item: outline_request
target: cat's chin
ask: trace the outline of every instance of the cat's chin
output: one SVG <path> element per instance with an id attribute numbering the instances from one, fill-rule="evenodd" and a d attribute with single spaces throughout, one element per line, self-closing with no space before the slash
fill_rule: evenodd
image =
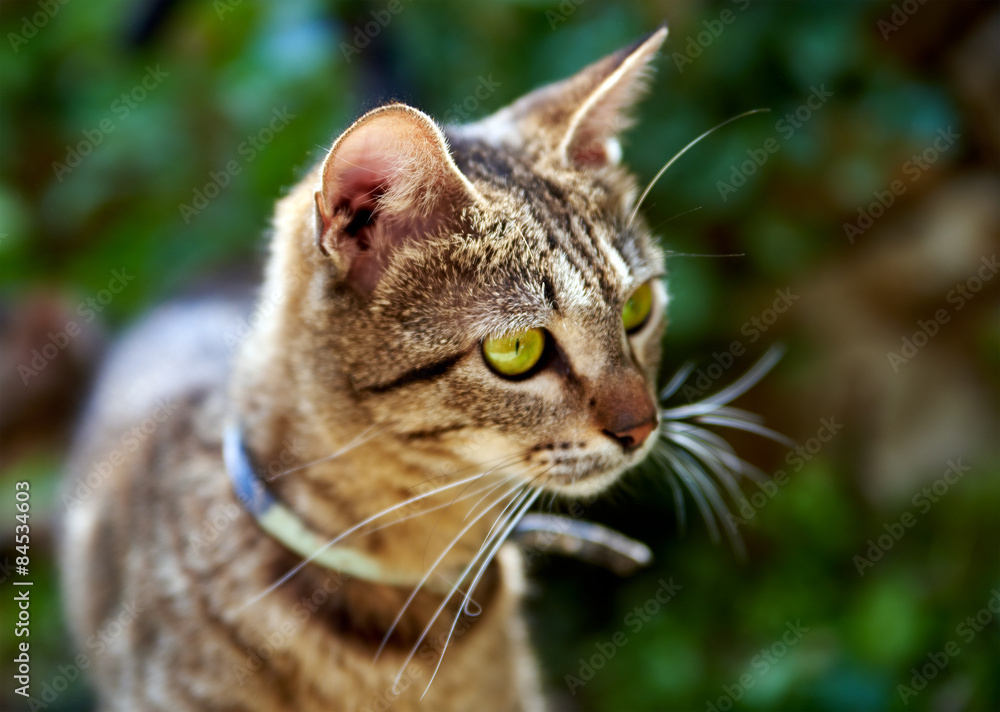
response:
<path id="1" fill-rule="evenodd" d="M 540 486 L 544 490 L 570 498 L 591 498 L 597 496 L 619 479 L 627 467 L 623 466 L 610 470 L 605 469 L 595 470 L 591 474 L 558 476 L 546 476 Z"/>
<path id="2" fill-rule="evenodd" d="M 628 455 L 608 450 L 571 453 L 561 452 L 554 454 L 546 452 L 544 459 L 536 460 L 533 464 L 541 470 L 533 481 L 534 485 L 545 491 L 571 498 L 591 498 L 605 491 L 627 471 L 639 465 L 653 451 L 656 438 L 650 438 L 639 450 Z"/>
<path id="3" fill-rule="evenodd" d="M 598 495 L 609 487 L 622 476 L 624 472 L 639 462 L 623 461 L 609 463 L 601 459 L 593 460 L 581 460 L 575 463 L 570 463 L 554 468 L 538 479 L 538 484 L 544 490 L 574 498 L 588 498 Z"/>

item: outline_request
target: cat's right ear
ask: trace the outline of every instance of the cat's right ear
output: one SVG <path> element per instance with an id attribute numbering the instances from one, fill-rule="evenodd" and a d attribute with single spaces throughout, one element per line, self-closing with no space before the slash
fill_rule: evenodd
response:
<path id="1" fill-rule="evenodd" d="M 477 122 L 457 129 L 492 143 L 527 150 L 580 169 L 599 168 L 617 163 L 621 153 L 617 136 L 631 124 L 629 112 L 645 88 L 652 60 L 668 36 L 665 25 L 639 41 L 592 64 L 567 79 L 540 88 L 522 97 L 512 104 Z"/>
<path id="2" fill-rule="evenodd" d="M 395 249 L 439 231 L 465 207 L 483 200 L 481 195 L 455 165 L 441 129 L 423 112 L 402 104 L 393 104 L 371 111 L 357 121 L 337 139 L 323 163 L 319 190 L 315 192 L 317 245 L 333 262 L 348 284 L 364 295 L 373 292 Z"/>

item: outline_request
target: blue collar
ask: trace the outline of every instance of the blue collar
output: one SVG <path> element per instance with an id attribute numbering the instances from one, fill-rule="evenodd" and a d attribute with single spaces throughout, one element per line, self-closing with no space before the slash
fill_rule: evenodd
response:
<path id="1" fill-rule="evenodd" d="M 417 585 L 424 576 L 420 571 L 401 571 L 386 568 L 382 562 L 357 548 L 341 545 L 331 545 L 329 538 L 310 529 L 301 518 L 270 492 L 263 476 L 264 471 L 257 467 L 245 444 L 241 428 L 232 424 L 225 431 L 223 441 L 223 458 L 234 491 L 246 511 L 254 517 L 261 529 L 288 549 L 309 561 L 352 577 L 394 586 Z"/>
<path id="2" fill-rule="evenodd" d="M 291 551 L 314 563 L 359 579 L 393 586 L 414 586 L 424 580 L 423 572 L 387 569 L 379 560 L 356 548 L 342 545 L 332 545 L 327 537 L 312 530 L 286 505 L 275 497 L 268 488 L 262 470 L 256 466 L 246 446 L 240 428 L 234 425 L 226 428 L 223 441 L 223 458 L 234 491 L 246 511 L 254 517 L 262 530 Z M 514 532 L 514 536 L 533 548 L 569 555 L 603 565 L 623 575 L 649 563 L 652 557 L 646 546 L 598 524 L 555 515 L 533 514 L 522 517 Z M 448 591 L 444 578 L 425 580 L 424 585 L 434 590 Z"/>
<path id="3" fill-rule="evenodd" d="M 231 425 L 225 430 L 223 442 L 223 457 L 234 491 L 246 511 L 257 519 L 278 503 L 275 497 L 271 494 L 262 478 L 257 472 L 246 446 L 239 428 Z"/>

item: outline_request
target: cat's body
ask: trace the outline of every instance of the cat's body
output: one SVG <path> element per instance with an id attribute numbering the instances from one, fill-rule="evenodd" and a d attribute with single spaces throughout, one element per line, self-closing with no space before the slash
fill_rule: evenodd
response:
<path id="1" fill-rule="evenodd" d="M 653 391 L 665 294 L 657 282 L 664 258 L 632 211 L 636 193 L 629 175 L 617 166 L 615 137 L 644 67 L 666 34 L 662 31 L 559 84 L 543 89 L 476 125 L 442 132 L 420 112 L 396 104 L 367 114 L 338 139 L 327 158 L 279 203 L 266 282 L 257 303 L 206 301 L 165 308 L 127 338 L 110 361 L 86 418 L 67 491 L 86 492 L 68 511 L 62 554 L 68 605 L 76 636 L 91 658 L 105 710 L 381 710 L 539 710 L 543 701 L 518 604 L 524 586 L 518 554 L 501 540 L 540 487 L 572 494 L 597 492 L 648 453 L 657 422 Z M 303 559 L 267 534 L 235 495 L 222 454 L 226 425 L 236 427 L 272 493 L 310 529 L 330 540 L 371 517 L 378 531 L 362 530 L 345 542 L 409 584 L 396 586 L 308 563 L 285 583 L 260 596 Z M 489 348 L 502 334 L 544 332 L 545 347 L 529 370 L 508 377 L 489 362 Z M 633 294 L 647 283 L 652 296 L 642 320 L 628 326 Z M 469 606 L 478 616 L 459 615 L 469 583 L 479 573 Z M 443 594 L 464 575 L 465 586 L 448 600 Z M 91 487 L 77 489 L 105 461 Z M 446 641 L 448 654 L 434 674 Z"/>
<path id="2" fill-rule="evenodd" d="M 102 384 L 94 404 L 102 414 L 101 427 L 118 436 L 160 408 L 162 422 L 136 452 L 119 446 L 124 459 L 95 495 L 75 505 L 68 533 L 69 573 L 65 583 L 77 635 L 97 672 L 107 710 L 376 710 L 392 700 L 392 709 L 477 709 L 479 700 L 490 699 L 498 710 L 533 709 L 534 671 L 515 606 L 520 587 L 518 566 L 505 566 L 482 592 L 485 618 L 459 640 L 421 707 L 414 702 L 430 678 L 426 666 L 413 665 L 400 683 L 401 699 L 392 694 L 393 681 L 418 631 L 411 622 L 397 645 L 388 647 L 377 666 L 371 663 L 381 635 L 404 601 L 408 590 L 369 584 L 319 567 L 307 567 L 295 579 L 244 611 L 239 609 L 296 563 L 296 558 L 262 532 L 240 506 L 222 469 L 220 428 L 227 404 L 217 378 L 228 370 L 221 335 L 232 331 L 248 305 L 200 303 L 165 309 L 129 336 L 112 360 L 114 380 Z M 123 404 L 121 395 L 149 383 L 171 382 L 178 390 L 147 391 Z M 181 349 L 164 335 L 178 333 L 170 324 L 188 331 L 184 344 L 201 343 L 198 350 Z M 438 603 L 429 596 L 416 600 L 415 615 L 424 616 Z M 109 455 L 102 449 L 80 454 L 87 466 Z M 481 660 L 489 660 L 494 674 L 482 675 Z M 284 450 L 289 454 L 298 447 L 290 438 Z M 169 470 L 169 481 L 155 475 Z"/>

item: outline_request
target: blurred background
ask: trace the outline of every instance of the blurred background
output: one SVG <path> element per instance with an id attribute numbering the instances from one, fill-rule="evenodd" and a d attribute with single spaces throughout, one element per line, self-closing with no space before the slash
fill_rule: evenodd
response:
<path id="1" fill-rule="evenodd" d="M 737 402 L 801 444 L 799 451 L 738 433 L 730 438 L 740 455 L 774 477 L 774 485 L 744 484 L 744 499 L 729 502 L 748 553 L 742 559 L 724 538 L 716 543 L 689 495 L 680 520 L 666 473 L 649 465 L 585 513 L 651 545 L 656 562 L 631 578 L 550 556 L 534 557 L 529 611 L 544 674 L 557 710 L 1000 710 L 1000 521 L 998 243 L 1000 224 L 1000 12 L 995 2 L 911 0 L 896 2 L 603 2 L 599 0 L 460 2 L 289 0 L 278 3 L 239 1 L 38 0 L 0 3 L 0 393 L 0 574 L 1 579 L 0 707 L 30 709 L 12 690 L 15 481 L 31 482 L 32 709 L 89 710 L 93 703 L 67 639 L 53 557 L 53 530 L 65 510 L 56 487 L 79 407 L 108 341 L 123 327 L 172 294 L 258 270 L 273 203 L 359 113 L 389 99 L 408 101 L 447 123 L 482 117 L 538 85 L 565 76 L 667 22 L 671 31 L 636 126 L 625 137 L 625 160 L 643 181 L 702 131 L 751 108 L 772 109 L 728 125 L 694 147 L 661 179 L 645 204 L 649 221 L 669 251 L 670 328 L 665 340 L 664 379 L 689 360 L 696 368 L 673 402 L 692 401 L 736 379 L 774 343 L 785 344 L 786 356 L 765 380 Z"/>

